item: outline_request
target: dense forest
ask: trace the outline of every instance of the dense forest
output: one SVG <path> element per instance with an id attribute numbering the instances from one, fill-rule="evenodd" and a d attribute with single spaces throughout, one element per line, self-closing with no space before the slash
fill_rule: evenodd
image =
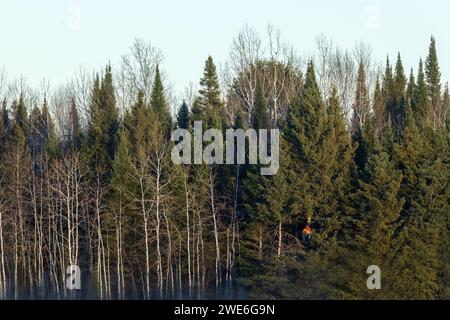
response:
<path id="1" fill-rule="evenodd" d="M 168 298 L 235 297 L 281 299 L 450 299 L 450 101 L 448 86 L 441 79 L 435 38 L 414 70 L 404 70 L 400 53 L 379 64 L 372 58 L 369 46 L 360 43 L 352 50 L 338 49 L 326 36 L 317 37 L 318 53 L 300 59 L 293 49 L 282 44 L 278 33 L 269 28 L 268 45 L 247 26 L 233 39 L 229 63 L 220 72 L 211 57 L 207 57 L 198 86 L 190 86 L 178 103 L 163 67 L 161 51 L 138 39 L 116 68 L 109 64 L 93 75 L 81 72 L 66 85 L 51 90 L 44 84 L 40 90 L 31 90 L 23 80 L 8 82 L 1 76 L 0 167 L 0 299 L 41 298 L 155 299 Z M 203 127 L 224 130 L 228 128 L 280 129 L 280 169 L 275 176 L 262 176 L 258 165 L 174 165 L 171 160 L 171 134 L 176 127 L 191 130 L 194 121 L 203 120 Z M 379 266 L 382 273 L 382 290 L 368 290 L 366 268 L 371 265 Z M 81 268 L 82 290 L 69 290 L 65 284 L 70 264 Z M 313 232 L 309 238 L 302 237 L 302 231 L 307 224 Z"/>

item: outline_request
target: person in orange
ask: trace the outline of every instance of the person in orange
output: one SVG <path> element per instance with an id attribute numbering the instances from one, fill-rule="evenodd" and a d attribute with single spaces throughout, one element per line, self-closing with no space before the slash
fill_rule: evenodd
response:
<path id="1" fill-rule="evenodd" d="M 312 229 L 309 225 L 309 224 L 305 226 L 302 232 L 302 235 L 303 241 L 309 240 L 311 238 L 312 234 Z"/>

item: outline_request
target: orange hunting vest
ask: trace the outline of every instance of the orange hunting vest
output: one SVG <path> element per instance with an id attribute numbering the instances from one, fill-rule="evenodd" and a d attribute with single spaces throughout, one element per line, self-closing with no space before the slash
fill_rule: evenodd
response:
<path id="1" fill-rule="evenodd" d="M 303 233 L 307 235 L 308 235 L 312 234 L 312 230 L 310 226 L 306 226 L 303 230 Z"/>

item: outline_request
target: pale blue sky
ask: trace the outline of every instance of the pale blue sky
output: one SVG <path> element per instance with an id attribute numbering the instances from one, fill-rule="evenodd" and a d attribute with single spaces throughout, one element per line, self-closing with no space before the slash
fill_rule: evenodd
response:
<path id="1" fill-rule="evenodd" d="M 360 1 L 356 0 L 336 1 L 315 0 L 301 1 L 290 0 L 268 1 L 264 0 L 188 1 L 162 0 L 158 1 L 130 0 L 75 0 L 71 1 L 61 0 L 0 0 L 0 66 L 5 65 L 9 79 L 24 74 L 32 84 L 37 84 L 44 77 L 54 85 L 71 77 L 81 64 L 89 70 L 102 67 L 110 60 L 114 64 L 118 62 L 121 54 L 125 53 L 135 37 L 143 38 L 162 50 L 165 56 L 163 67 L 177 90 L 181 90 L 191 81 L 197 82 L 202 73 L 202 67 L 207 55 L 211 55 L 219 65 L 227 60 L 232 39 L 245 24 L 262 31 L 268 22 L 281 30 L 284 38 L 295 46 L 299 52 L 310 52 L 314 46 L 314 38 L 322 32 L 332 38 L 338 46 L 351 47 L 356 41 L 363 40 L 372 46 L 376 58 L 381 60 L 389 53 L 394 60 L 397 51 L 401 51 L 406 70 L 416 66 L 419 56 L 426 56 L 430 35 L 434 34 L 436 38 L 441 69 L 445 82 L 450 76 L 450 1 L 426 1 L 402 0 L 390 1 L 374 0 Z M 68 8 L 74 5 L 80 9 L 80 25 L 77 31 L 67 27 Z M 379 19 L 369 13 L 379 9 Z"/>

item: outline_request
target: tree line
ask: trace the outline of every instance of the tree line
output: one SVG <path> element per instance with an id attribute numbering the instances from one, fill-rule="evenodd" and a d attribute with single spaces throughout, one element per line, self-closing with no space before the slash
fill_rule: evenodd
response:
<path id="1" fill-rule="evenodd" d="M 381 72 L 376 72 L 363 45 L 359 45 L 355 60 L 340 50 L 326 50 L 327 41 L 319 37 L 319 55 L 308 60 L 304 69 L 290 49 L 281 46 L 278 33 L 269 27 L 270 50 L 268 55 L 259 54 L 261 42 L 251 29 L 245 27 L 232 44 L 230 78 L 223 87 L 212 57 L 207 58 L 198 90 L 191 89 L 176 112 L 172 111 L 165 75 L 160 69 L 161 58 L 158 50 L 138 40 L 115 76 L 109 64 L 89 82 L 81 76 L 76 83 L 84 94 L 70 92 L 61 99 L 53 99 L 52 108 L 45 93 L 40 103 L 31 103 L 21 85 L 16 99 L 2 104 L 0 127 L 0 298 L 62 298 L 139 299 L 218 296 L 241 287 L 247 297 L 286 299 L 419 299 L 448 299 L 450 295 L 450 218 L 450 104 L 448 86 L 441 83 L 435 41 L 432 37 L 427 57 L 407 78 L 399 53 L 394 64 L 387 59 Z M 205 128 L 280 129 L 280 169 L 275 176 L 261 176 L 259 165 L 174 165 L 169 157 L 174 144 L 169 137 L 175 128 L 192 130 L 194 121 L 200 120 Z M 83 291 L 75 292 L 66 288 L 67 268 L 70 264 L 81 267 Z M 378 264 L 382 273 L 382 290 L 368 290 L 366 268 Z M 311 240 L 302 239 L 302 229 L 309 224 L 313 231 Z"/>

